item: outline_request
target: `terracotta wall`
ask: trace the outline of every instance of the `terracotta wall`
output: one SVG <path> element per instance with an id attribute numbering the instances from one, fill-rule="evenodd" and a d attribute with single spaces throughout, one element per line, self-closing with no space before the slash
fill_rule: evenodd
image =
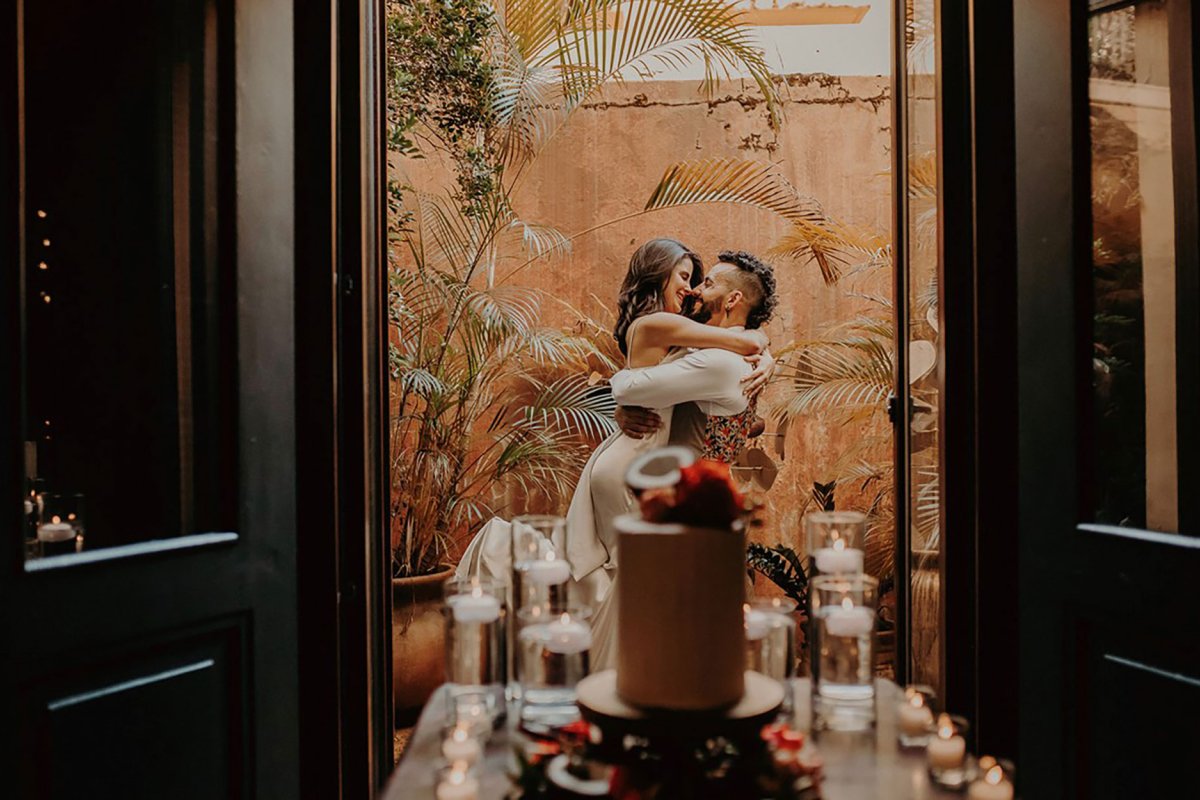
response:
<path id="1" fill-rule="evenodd" d="M 578 111 L 551 141 L 521 185 L 516 200 L 517 213 L 526 220 L 553 225 L 570 235 L 640 211 L 666 168 L 675 161 L 715 157 L 741 157 L 773 161 L 801 192 L 819 199 L 830 216 L 863 228 L 887 233 L 891 221 L 889 81 L 888 77 L 788 76 L 784 90 L 784 123 L 778 133 L 769 130 L 764 103 L 752 86 L 733 83 L 720 88 L 713 99 L 705 100 L 694 82 L 633 82 L 613 87 Z M 729 205 L 709 205 L 651 213 L 616 223 L 578 238 L 569 256 L 529 267 L 514 281 L 546 290 L 545 318 L 549 324 L 569 324 L 574 316 L 556 300 L 602 317 L 601 303 L 611 309 L 631 252 L 644 240 L 661 234 L 681 238 L 712 264 L 719 249 L 743 249 L 764 255 L 785 229 L 785 223 L 766 211 Z M 813 480 L 829 481 L 833 464 L 846 447 L 868 434 L 887 432 L 882 414 L 867 422 L 841 424 L 814 417 L 792 427 L 778 481 L 769 496 L 770 515 L 763 539 L 799 544 L 799 517 L 810 496 Z M 890 296 L 890 275 L 879 269 L 847 278 L 835 286 L 825 286 L 815 265 L 775 261 L 781 297 L 778 314 L 768 329 L 776 346 L 817 336 L 831 324 L 850 319 L 873 306 L 854 293 Z M 426 161 L 402 165 L 419 188 L 432 189 L 438 180 L 436 166 Z M 853 508 L 862 501 L 852 489 L 839 490 L 839 507 Z M 767 409 L 784 394 L 782 387 L 773 387 L 764 399 Z M 500 265 L 496 274 L 504 276 L 519 260 Z M 890 459 L 890 447 L 874 454 L 881 461 Z M 775 440 L 763 439 L 773 453 Z"/>

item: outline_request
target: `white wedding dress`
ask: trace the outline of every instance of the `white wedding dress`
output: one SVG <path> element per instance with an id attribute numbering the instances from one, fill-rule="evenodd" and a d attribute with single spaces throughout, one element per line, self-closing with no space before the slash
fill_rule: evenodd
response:
<path id="1" fill-rule="evenodd" d="M 636 440 L 617 430 L 598 446 L 585 465 L 573 495 L 566 518 L 566 543 L 554 542 L 560 552 L 564 552 L 571 566 L 572 582 L 568 592 L 569 602 L 592 608 L 593 643 L 589 668 L 594 671 L 615 667 L 616 625 L 615 597 L 612 590 L 618 563 L 614 522 L 617 517 L 634 509 L 634 501 L 624 481 L 627 468 L 638 455 L 669 442 L 673 407 L 655 409 L 663 423 L 654 434 Z M 511 570 L 511 523 L 494 517 L 480 531 L 468 546 L 457 569 L 457 576 L 481 575 L 508 578 Z M 664 363 L 684 355 L 687 351 L 677 351 L 664 359 Z"/>

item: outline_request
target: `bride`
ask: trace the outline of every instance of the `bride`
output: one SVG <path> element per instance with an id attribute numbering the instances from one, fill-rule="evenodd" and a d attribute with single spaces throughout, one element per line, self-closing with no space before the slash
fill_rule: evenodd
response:
<path id="1" fill-rule="evenodd" d="M 749 356 L 760 354 L 769 344 L 762 331 L 724 328 L 696 322 L 682 314 L 686 302 L 703 279 L 701 258 L 676 239 L 656 238 L 643 244 L 631 258 L 618 298 L 618 319 L 613 333 L 629 368 L 650 367 L 682 355 L 686 348 L 718 348 Z M 579 603 L 597 610 L 591 668 L 597 670 L 612 666 L 615 624 L 610 603 L 602 603 L 609 592 L 617 568 L 615 518 L 633 509 L 633 500 L 623 481 L 627 468 L 639 454 L 668 442 L 672 408 L 656 409 L 662 423 L 655 433 L 636 439 L 617 430 L 596 448 L 583 470 L 567 514 L 565 553 L 574 581 L 570 591 L 572 604 Z M 462 575 L 481 570 L 507 577 L 509 524 L 493 519 L 468 546 L 457 572 Z M 563 552 L 563 542 L 554 543 Z"/>

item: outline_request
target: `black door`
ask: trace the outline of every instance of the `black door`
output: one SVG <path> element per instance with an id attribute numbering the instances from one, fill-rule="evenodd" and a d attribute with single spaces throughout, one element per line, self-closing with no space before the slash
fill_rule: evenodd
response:
<path id="1" fill-rule="evenodd" d="M 1023 798 L 1191 796 L 1200 740 L 1194 729 L 1200 714 L 1200 624 L 1194 588 L 1200 569 L 1200 443 L 1196 422 L 1200 337 L 1197 247 L 1196 138 L 1196 21 L 1190 0 L 1148 0 L 1144 2 L 1019 0 L 1015 5 L 1018 356 L 1020 603 L 1020 773 Z"/>
<path id="2" fill-rule="evenodd" d="M 67 0 L 5 3 L 2 150 L 0 334 L 0 620 L 0 765 L 8 797 L 300 797 L 294 293 L 293 43 L 290 4 L 276 0 L 135 0 L 114 4 Z"/>

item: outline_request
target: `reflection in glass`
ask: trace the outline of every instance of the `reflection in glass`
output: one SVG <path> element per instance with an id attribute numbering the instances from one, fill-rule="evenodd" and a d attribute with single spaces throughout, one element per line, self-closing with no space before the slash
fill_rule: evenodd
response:
<path id="1" fill-rule="evenodd" d="M 231 288 L 230 277 L 218 271 L 216 184 L 215 103 L 211 103 L 215 70 L 205 70 L 206 51 L 202 1 L 167 4 L 136 0 L 125 6 L 118 25 L 107 8 L 79 0 L 24 4 L 21 62 L 21 205 L 23 394 L 25 549 L 28 558 L 85 548 L 84 530 L 69 517 L 87 507 L 87 550 L 231 527 L 232 448 L 222 430 L 230 430 L 231 386 L 218 366 L 228 362 L 232 339 L 218 309 Z"/>
<path id="2" fill-rule="evenodd" d="M 1090 101 L 1094 311 L 1093 322 L 1094 451 L 1092 492 L 1096 522 L 1168 531 L 1178 529 L 1178 481 L 1176 444 L 1174 207 L 1166 2 L 1145 2 L 1093 14 L 1089 19 Z"/>
<path id="3" fill-rule="evenodd" d="M 936 34 L 935 10 L 933 0 L 913 0 L 905 5 L 906 76 L 905 141 L 908 168 L 906 177 L 907 191 L 907 258 L 909 370 L 909 389 L 913 411 L 909 427 L 909 545 L 911 550 L 910 599 L 910 675 L 913 681 L 940 687 L 940 605 L 942 590 L 940 568 L 940 469 L 938 457 L 938 429 L 939 383 L 937 365 L 939 325 L 938 290 L 938 199 Z"/>

